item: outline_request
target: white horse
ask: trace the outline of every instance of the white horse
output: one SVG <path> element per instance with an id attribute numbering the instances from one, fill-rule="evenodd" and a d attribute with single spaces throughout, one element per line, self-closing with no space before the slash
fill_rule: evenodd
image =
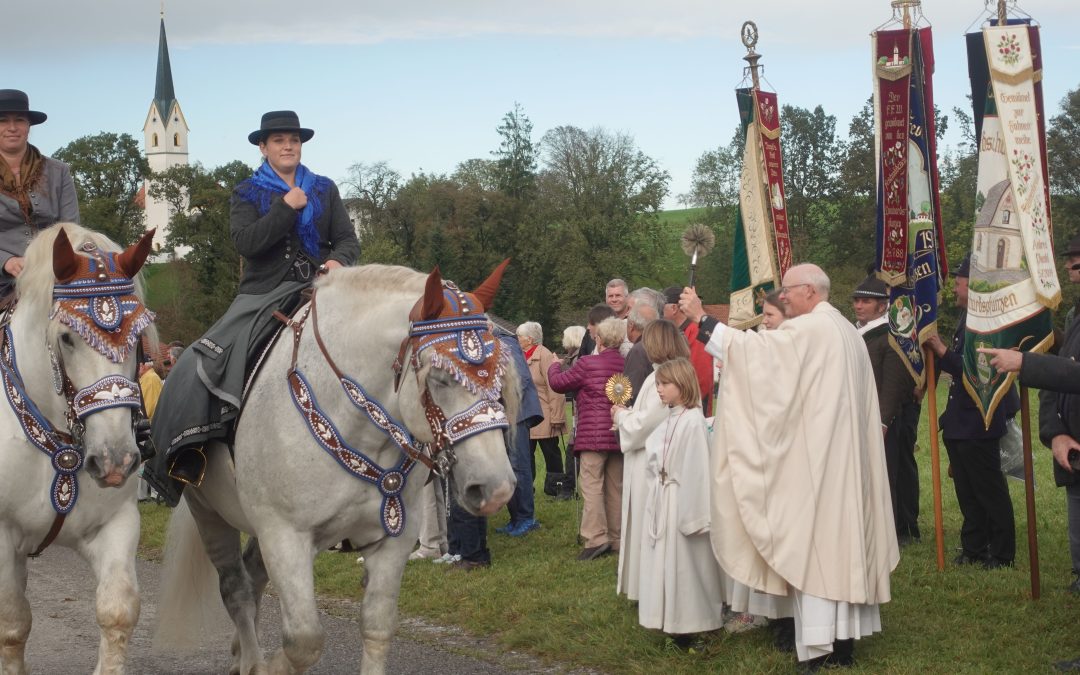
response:
<path id="1" fill-rule="evenodd" d="M 134 342 L 153 318 L 142 304 L 132 282 L 149 252 L 152 233 L 124 252 L 104 236 L 69 223 L 42 230 L 27 248 L 25 269 L 17 281 L 18 303 L 0 337 L 0 370 L 5 394 L 0 399 L 0 669 L 6 675 L 25 673 L 24 650 L 31 627 L 31 612 L 26 596 L 27 556 L 51 543 L 73 548 L 89 561 L 96 577 L 96 616 L 101 635 L 96 673 L 123 673 L 128 643 L 140 610 L 135 564 L 140 524 L 134 482 L 126 479 L 139 467 L 139 453 L 133 431 L 133 410 L 139 403 Z"/>
<path id="2" fill-rule="evenodd" d="M 516 485 L 503 440 L 508 418 L 515 421 L 520 392 L 508 353 L 489 331 L 483 308 L 491 304 L 502 266 L 474 294 L 464 293 L 434 272 L 427 276 L 405 268 L 371 265 L 334 271 L 316 282 L 313 300 L 293 317 L 293 328 L 272 349 L 250 389 L 235 434 L 232 459 L 226 446 L 211 448 L 202 486 L 184 490 L 185 502 L 172 517 L 166 549 L 165 589 L 192 589 L 216 567 L 221 598 L 235 625 L 232 673 L 303 672 L 319 660 L 325 636 L 318 619 L 312 571 L 315 554 L 347 538 L 364 553 L 365 593 L 362 612 L 363 673 L 383 673 L 391 638 L 397 626 L 397 601 L 407 557 L 417 539 L 420 493 L 430 472 L 419 462 L 401 486 L 399 472 L 383 471 L 400 467 L 406 454 L 358 408 L 357 401 L 377 401 L 388 417 L 401 422 L 396 435 L 435 445 L 437 436 L 452 443 L 435 463 L 449 468 L 461 505 L 477 514 L 492 514 L 510 498 Z M 258 605 L 268 580 L 280 597 L 283 645 L 265 665 L 256 635 Z M 161 628 L 191 625 L 208 610 L 190 592 L 168 593 L 159 606 L 158 645 L 166 644 Z M 366 468 L 381 486 L 349 474 L 341 465 L 351 463 Z M 192 515 L 209 559 L 193 556 Z M 327 450 L 346 444 L 366 455 L 366 464 L 347 453 L 332 456 Z M 240 531 L 253 537 L 242 553 Z M 496 401 L 500 387 L 507 411 Z M 292 367 L 304 377 L 288 379 Z M 404 364 L 397 379 L 392 364 Z"/>

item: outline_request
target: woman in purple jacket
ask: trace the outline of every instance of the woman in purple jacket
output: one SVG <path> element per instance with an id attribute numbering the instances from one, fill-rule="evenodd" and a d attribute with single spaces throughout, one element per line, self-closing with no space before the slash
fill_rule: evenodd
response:
<path id="1" fill-rule="evenodd" d="M 579 483 L 584 502 L 579 532 L 585 545 L 578 560 L 591 560 L 609 552 L 617 552 L 620 546 L 622 467 L 622 457 L 618 440 L 611 428 L 610 402 L 604 393 L 607 380 L 624 369 L 624 359 L 618 350 L 625 337 L 625 321 L 611 317 L 598 324 L 595 330 L 598 353 L 581 357 L 568 371 L 562 373 L 560 363 L 553 363 L 547 372 L 551 390 L 561 393 L 575 391 L 578 416 L 575 444 L 580 470 Z"/>

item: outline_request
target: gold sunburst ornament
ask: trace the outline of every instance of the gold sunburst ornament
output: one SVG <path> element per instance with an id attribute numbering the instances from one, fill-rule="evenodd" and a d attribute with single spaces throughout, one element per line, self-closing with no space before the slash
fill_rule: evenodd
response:
<path id="1" fill-rule="evenodd" d="M 633 389 L 630 380 L 622 373 L 616 373 L 607 380 L 605 387 L 605 395 L 610 402 L 615 405 L 625 406 L 632 397 Z"/>

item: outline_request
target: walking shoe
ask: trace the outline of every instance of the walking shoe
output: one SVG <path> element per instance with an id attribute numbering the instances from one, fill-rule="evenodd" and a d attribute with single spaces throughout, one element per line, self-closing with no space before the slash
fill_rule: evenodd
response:
<path id="1" fill-rule="evenodd" d="M 1001 569 L 1013 568 L 1013 560 L 1005 560 L 992 557 L 989 557 L 981 563 L 984 569 L 988 570 Z"/>
<path id="2" fill-rule="evenodd" d="M 409 560 L 436 559 L 440 557 L 440 551 L 436 549 L 424 547 L 420 547 L 410 553 L 408 558 Z"/>
<path id="3" fill-rule="evenodd" d="M 969 565 L 985 565 L 986 561 L 984 558 L 972 556 L 966 553 L 961 553 L 952 560 L 953 564 L 958 566 Z"/>
<path id="4" fill-rule="evenodd" d="M 511 520 L 504 526 L 496 528 L 494 532 L 501 534 L 509 534 L 518 524 Z"/>
<path id="5" fill-rule="evenodd" d="M 541 525 L 535 518 L 529 518 L 518 523 L 505 534 L 514 537 L 521 537 L 533 530 L 539 529 Z"/>
<path id="6" fill-rule="evenodd" d="M 459 570 L 469 572 L 481 568 L 489 568 L 491 565 L 490 561 L 475 561 L 460 559 L 448 565 L 447 569 L 452 570 Z"/>
<path id="7" fill-rule="evenodd" d="M 1057 671 L 1064 672 L 1073 672 L 1080 671 L 1080 656 L 1077 659 L 1055 662 L 1054 667 Z"/>
<path id="8" fill-rule="evenodd" d="M 453 554 L 445 553 L 441 557 L 433 559 L 432 562 L 434 564 L 451 564 L 457 562 L 461 560 L 461 556 L 457 554 L 451 555 Z"/>
<path id="9" fill-rule="evenodd" d="M 587 561 L 595 559 L 607 552 L 611 548 L 609 543 L 604 543 L 597 546 L 585 548 L 577 555 L 577 560 L 582 561 Z"/>
<path id="10" fill-rule="evenodd" d="M 1069 592 L 1075 595 L 1080 595 L 1080 575 L 1075 575 L 1073 582 L 1066 588 Z"/>

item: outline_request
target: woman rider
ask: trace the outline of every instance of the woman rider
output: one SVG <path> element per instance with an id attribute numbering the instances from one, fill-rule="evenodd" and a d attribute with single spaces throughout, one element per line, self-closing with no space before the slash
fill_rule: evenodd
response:
<path id="1" fill-rule="evenodd" d="M 183 484 L 200 484 L 206 461 L 203 446 L 212 439 L 228 439 L 240 407 L 246 370 L 280 323 L 271 317 L 275 309 L 289 315 L 300 304 L 300 291 L 310 285 L 315 275 L 356 262 L 361 248 L 335 183 L 328 178 L 313 173 L 301 163 L 302 145 L 313 137 L 313 130 L 302 128 L 294 111 L 276 111 L 263 114 L 260 127 L 247 138 L 259 148 L 264 160 L 254 175 L 236 186 L 231 200 L 230 227 L 232 239 L 244 262 L 238 297 L 210 330 L 181 355 L 167 378 L 154 422 L 153 437 L 158 455 L 143 473 L 170 505 L 177 501 Z"/>

